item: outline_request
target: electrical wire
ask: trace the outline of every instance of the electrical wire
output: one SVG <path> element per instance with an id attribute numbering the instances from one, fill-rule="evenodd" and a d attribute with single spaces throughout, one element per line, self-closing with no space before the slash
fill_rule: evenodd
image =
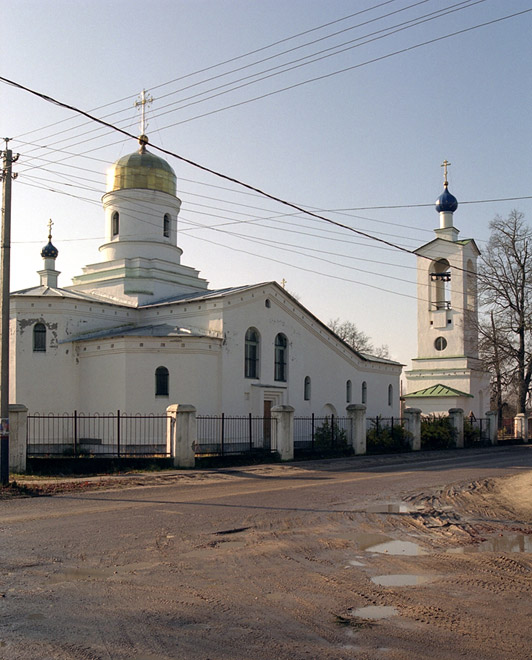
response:
<path id="1" fill-rule="evenodd" d="M 250 75 L 193 95 L 160 107 L 157 113 L 153 114 L 153 118 L 158 118 L 165 115 L 205 101 L 210 100 L 219 96 L 261 81 L 268 78 L 308 65 L 328 57 L 339 54 L 352 49 L 392 35 L 404 30 L 421 24 L 476 5 L 485 2 L 486 0 L 463 0 L 456 4 L 392 26 L 388 27 L 358 38 L 306 56 L 297 60 L 279 65 Z M 165 112 L 160 111 L 167 107 L 172 107 L 185 101 L 193 99 L 242 81 L 248 80 L 283 67 L 285 67 L 283 71 L 278 71 L 269 75 L 264 75 L 260 78 L 218 93 L 202 99 L 200 99 Z M 261 61 L 245 66 L 193 84 L 171 93 L 172 95 L 190 88 L 230 74 L 240 70 L 254 66 Z M 427 0 L 423 0 L 396 11 L 346 29 L 351 29 L 356 28 L 406 10 L 429 1 Z M 98 136 L 73 143 L 69 146 L 76 146 L 80 144 L 85 144 L 105 135 L 100 128 L 95 128 L 80 134 L 76 136 L 76 138 L 96 132 L 100 132 Z M 118 124 L 126 124 L 126 127 L 132 127 L 137 121 L 133 118 L 127 118 L 118 122 Z M 314 59 L 309 62 L 304 62 L 304 60 L 335 49 L 337 52 L 331 53 Z M 359 42 L 364 39 L 368 40 L 338 51 L 343 46 L 355 42 Z M 296 66 L 288 67 L 291 64 L 303 61 L 303 63 Z M 289 51 L 284 52 L 265 59 L 269 59 L 282 55 Z M 370 38 L 374 35 L 380 35 L 383 31 L 388 33 L 378 37 Z M 123 111 L 119 111 L 105 116 L 108 117 Z M 56 135 L 62 133 L 61 131 L 51 136 Z M 305 44 L 296 48 L 299 48 L 309 44 Z"/>

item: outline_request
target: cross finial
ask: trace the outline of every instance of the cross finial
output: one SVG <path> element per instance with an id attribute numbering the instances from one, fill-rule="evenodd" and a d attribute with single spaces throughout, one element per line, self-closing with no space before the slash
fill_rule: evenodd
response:
<path id="1" fill-rule="evenodd" d="M 287 280 L 283 277 L 282 281 L 281 279 L 281 284 L 283 288 L 286 288 Z"/>
<path id="2" fill-rule="evenodd" d="M 49 231 L 48 236 L 48 240 L 51 241 L 52 237 L 52 227 L 54 223 L 53 222 L 50 218 L 47 224 Z"/>
<path id="3" fill-rule="evenodd" d="M 146 132 L 146 118 L 145 109 L 147 104 L 151 104 L 154 99 L 150 95 L 146 95 L 146 91 L 143 89 L 140 95 L 140 100 L 135 101 L 134 106 L 141 109 L 140 131 L 140 135 L 144 136 Z"/>
<path id="4" fill-rule="evenodd" d="M 448 185 L 448 180 L 447 175 L 448 177 L 447 169 L 449 165 L 451 165 L 452 164 L 445 159 L 441 165 L 444 169 L 444 186 L 447 187 Z"/>

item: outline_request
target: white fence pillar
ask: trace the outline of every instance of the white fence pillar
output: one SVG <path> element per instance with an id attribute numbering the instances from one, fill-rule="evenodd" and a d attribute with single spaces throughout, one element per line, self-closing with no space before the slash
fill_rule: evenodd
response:
<path id="1" fill-rule="evenodd" d="M 293 429 L 294 407 L 285 404 L 275 406 L 271 408 L 271 415 L 274 422 L 274 428 L 276 447 L 282 461 L 289 461 L 294 459 L 294 436 Z"/>
<path id="2" fill-rule="evenodd" d="M 21 404 L 11 404 L 9 407 L 9 454 L 10 472 L 17 473 L 26 473 L 27 442 L 27 419 L 28 411 L 27 407 Z"/>
<path id="3" fill-rule="evenodd" d="M 403 414 L 405 430 L 410 434 L 409 442 L 412 451 L 419 451 L 421 448 L 421 410 L 416 408 L 406 408 Z"/>
<path id="4" fill-rule="evenodd" d="M 518 413 L 514 418 L 514 436 L 517 440 L 519 438 L 526 441 L 528 438 L 528 432 L 527 434 L 528 429 L 526 428 L 527 422 L 526 415 L 523 413 Z"/>
<path id="5" fill-rule="evenodd" d="M 485 414 L 488 424 L 488 433 L 491 445 L 498 445 L 498 411 L 489 411 Z"/>
<path id="6" fill-rule="evenodd" d="M 196 408 L 192 405 L 184 404 L 174 404 L 167 408 L 168 421 L 167 430 L 167 450 L 173 458 L 174 467 L 179 467 L 190 468 L 195 466 L 195 449 L 197 438 Z"/>
<path id="7" fill-rule="evenodd" d="M 448 411 L 451 423 L 451 425 L 455 431 L 456 443 L 457 448 L 464 448 L 464 413 L 463 409 L 459 408 L 453 408 Z"/>
<path id="8" fill-rule="evenodd" d="M 351 404 L 346 407 L 346 411 L 350 421 L 350 441 L 354 451 L 355 455 L 361 455 L 366 454 L 366 406 L 361 404 Z"/>

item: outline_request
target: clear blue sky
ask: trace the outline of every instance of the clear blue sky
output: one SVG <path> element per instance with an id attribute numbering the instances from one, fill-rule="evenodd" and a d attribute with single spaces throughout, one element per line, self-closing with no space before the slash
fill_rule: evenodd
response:
<path id="1" fill-rule="evenodd" d="M 329 217 L 412 250 L 431 239 L 439 218 L 432 204 L 442 190 L 442 160 L 450 160 L 450 189 L 462 204 L 454 216 L 461 238 L 475 237 L 482 248 L 491 218 L 517 207 L 532 219 L 531 200 L 465 204 L 472 201 L 532 195 L 530 158 L 532 90 L 531 12 L 381 59 L 386 55 L 532 7 L 532 0 L 439 1 L 315 0 L 104 0 L 21 0 L 2 4 L 1 75 L 97 115 L 138 134 L 138 117 L 132 103 L 143 87 L 156 99 L 148 112 L 150 142 L 308 208 L 321 209 Z M 286 288 L 323 321 L 338 317 L 351 320 L 378 344 L 387 343 L 393 357 L 407 363 L 416 353 L 415 257 L 318 222 L 169 158 L 178 176 L 178 194 L 183 201 L 179 239 L 185 264 L 198 268 L 214 288 L 286 278 Z M 19 90 L 0 83 L 0 136 L 13 138 L 12 148 L 20 154 L 13 191 L 12 290 L 36 285 L 50 216 L 58 253 L 59 285 L 67 286 L 84 265 L 99 261 L 98 247 L 103 241 L 103 214 L 100 203 L 108 165 L 137 146 L 133 142 Z M 345 43 L 346 51 L 278 75 L 279 66 Z M 432 13 L 452 8 L 462 9 L 392 34 L 388 33 Z"/>

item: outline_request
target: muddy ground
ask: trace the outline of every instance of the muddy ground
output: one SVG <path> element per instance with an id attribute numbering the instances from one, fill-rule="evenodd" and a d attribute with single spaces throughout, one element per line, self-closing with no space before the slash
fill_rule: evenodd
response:
<path id="1" fill-rule="evenodd" d="M 88 545 L 84 553 L 66 537 L 62 547 L 70 562 L 49 557 L 42 548 L 32 566 L 24 556 L 1 569 L 5 599 L 21 590 L 35 600 L 13 599 L 3 611 L 4 622 L 0 639 L 0 659 L 100 660 L 239 659 L 278 659 L 437 660 L 529 660 L 532 656 L 532 471 L 515 476 L 460 483 L 441 489 L 412 492 L 400 502 L 376 499 L 369 505 L 348 507 L 340 501 L 335 512 L 251 514 L 238 526 L 202 534 L 177 535 L 170 524 L 160 529 L 145 564 L 127 565 L 127 553 L 108 551 L 102 538 L 100 564 L 95 567 Z M 77 593 L 75 624 L 53 620 L 54 606 Z M 256 477 L 290 474 L 288 466 L 254 467 Z M 63 487 L 69 489 L 110 487 L 111 482 L 74 480 Z M 236 477 L 218 473 L 206 479 L 228 483 Z M 151 484 L 171 481 L 172 475 L 153 475 Z M 124 488 L 134 482 L 114 480 L 113 488 Z M 32 634 L 28 632 L 28 617 L 34 616 Z M 192 484 L 201 477 L 181 475 Z M 16 625 L 23 611 L 26 627 Z M 149 485 L 139 477 L 136 486 Z"/>

